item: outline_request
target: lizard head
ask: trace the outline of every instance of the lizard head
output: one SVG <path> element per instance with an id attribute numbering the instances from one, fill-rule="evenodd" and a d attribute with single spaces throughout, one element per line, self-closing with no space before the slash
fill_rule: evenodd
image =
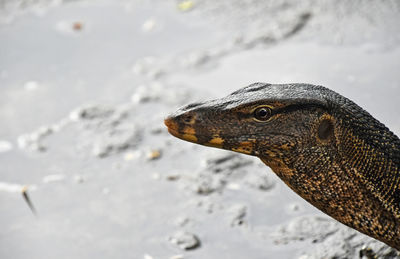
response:
<path id="1" fill-rule="evenodd" d="M 400 247 L 399 231 L 400 191 L 398 186 L 399 178 L 398 164 L 400 160 L 400 139 L 367 112 L 350 100 L 324 87 L 305 84 L 274 85 L 261 83 L 255 83 L 220 99 L 185 106 L 167 118 L 165 122 L 171 134 L 181 139 L 200 144 L 229 150 L 259 157 L 267 165 L 291 188 L 301 196 L 319 209 L 343 223 L 380 240 L 396 248 Z"/>
<path id="2" fill-rule="evenodd" d="M 255 83 L 239 90 L 223 98 L 206 102 L 187 105 L 165 119 L 165 123 L 170 133 L 176 137 L 188 141 L 203 145 L 225 149 L 259 157 L 266 163 L 280 162 L 284 159 L 294 158 L 300 154 L 306 155 L 299 150 L 317 151 L 325 153 L 335 146 L 335 118 L 328 112 L 327 103 L 323 96 L 324 92 L 333 92 L 323 87 L 304 84 L 278 85 Z"/>

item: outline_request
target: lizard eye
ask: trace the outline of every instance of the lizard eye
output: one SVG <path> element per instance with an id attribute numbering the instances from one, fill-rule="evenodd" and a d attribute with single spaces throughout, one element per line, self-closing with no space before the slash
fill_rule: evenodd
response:
<path id="1" fill-rule="evenodd" d="M 265 107 L 260 107 L 254 110 L 253 114 L 255 119 L 259 121 L 268 121 L 271 116 L 272 112 L 270 108 L 263 106 Z"/>

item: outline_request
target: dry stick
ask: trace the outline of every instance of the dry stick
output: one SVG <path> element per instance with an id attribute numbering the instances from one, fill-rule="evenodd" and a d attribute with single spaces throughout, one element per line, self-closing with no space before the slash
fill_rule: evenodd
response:
<path id="1" fill-rule="evenodd" d="M 35 216 L 37 215 L 36 211 L 29 197 L 28 192 L 27 193 L 28 187 L 26 186 L 24 186 L 22 190 L 22 192 L 24 199 L 28 205 L 32 212 Z"/>

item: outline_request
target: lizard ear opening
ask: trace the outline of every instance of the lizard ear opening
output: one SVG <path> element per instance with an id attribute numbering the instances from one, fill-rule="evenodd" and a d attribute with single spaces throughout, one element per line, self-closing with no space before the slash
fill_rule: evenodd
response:
<path id="1" fill-rule="evenodd" d="M 322 140 L 326 140 L 333 135 L 334 131 L 334 127 L 333 122 L 329 119 L 325 119 L 320 122 L 320 123 L 317 130 L 318 134 L 318 138 Z"/>

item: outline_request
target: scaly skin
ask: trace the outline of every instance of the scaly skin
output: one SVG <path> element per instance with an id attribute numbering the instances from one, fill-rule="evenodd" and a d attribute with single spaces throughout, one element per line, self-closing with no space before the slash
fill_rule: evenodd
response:
<path id="1" fill-rule="evenodd" d="M 203 145 L 225 149 L 259 157 L 267 165 L 293 190 L 306 200 L 322 211 L 343 223 L 357 230 L 400 250 L 400 139 L 368 113 L 350 100 L 324 87 L 305 84 L 275 85 L 256 83 L 239 90 L 224 98 L 201 103 L 192 104 L 182 108 L 164 120 L 171 134 L 181 139 Z"/>

